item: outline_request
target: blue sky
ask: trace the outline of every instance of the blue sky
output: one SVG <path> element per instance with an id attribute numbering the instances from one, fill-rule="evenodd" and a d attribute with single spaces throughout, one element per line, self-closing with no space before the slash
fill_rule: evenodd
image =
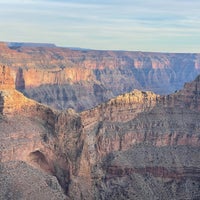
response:
<path id="1" fill-rule="evenodd" d="M 0 41 L 37 42 L 54 43 L 59 46 L 77 47 L 99 49 L 145 51 L 180 52 L 200 52 L 200 0 L 108 0 L 25 0 L 0 0 L 0 26 L 1 30 L 0 37 Z"/>

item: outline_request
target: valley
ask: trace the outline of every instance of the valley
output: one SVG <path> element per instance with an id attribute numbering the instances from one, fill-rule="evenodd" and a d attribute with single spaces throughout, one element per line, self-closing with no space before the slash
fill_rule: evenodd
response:
<path id="1" fill-rule="evenodd" d="M 13 79 L 12 68 L 2 65 L 0 69 L 1 76 L 0 85 L 0 128 L 1 132 L 0 177 L 0 199 L 39 199 L 49 199 L 49 195 L 53 199 L 124 199 L 177 199 L 199 199 L 200 195 L 199 191 L 200 161 L 199 153 L 200 139 L 200 75 L 193 81 L 185 84 L 183 89 L 169 95 L 160 95 L 150 92 L 135 90 L 111 99 L 91 109 L 78 113 L 71 109 L 59 111 L 29 99 L 15 89 L 15 83 Z"/>

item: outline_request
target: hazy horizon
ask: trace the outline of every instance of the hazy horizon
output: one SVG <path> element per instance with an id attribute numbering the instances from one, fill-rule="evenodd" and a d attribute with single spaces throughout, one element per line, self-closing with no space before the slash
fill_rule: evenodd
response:
<path id="1" fill-rule="evenodd" d="M 7 42 L 52 43 L 61 47 L 74 47 L 99 50 L 145 51 L 148 52 L 155 52 L 200 53 L 200 42 L 199 38 L 200 32 L 200 12 L 199 14 L 200 1 L 196 0 L 187 1 L 185 0 L 169 0 L 166 2 L 162 0 L 156 0 L 152 2 L 145 0 L 126 0 L 122 1 L 116 0 L 99 1 L 95 0 L 80 0 L 74 1 L 56 0 L 2 0 L 0 3 L 0 19 L 1 35 L 0 40 Z"/>

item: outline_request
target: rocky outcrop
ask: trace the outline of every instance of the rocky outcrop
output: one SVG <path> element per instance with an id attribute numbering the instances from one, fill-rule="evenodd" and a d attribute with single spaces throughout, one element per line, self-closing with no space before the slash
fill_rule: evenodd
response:
<path id="1" fill-rule="evenodd" d="M 129 149 L 132 144 L 145 143 L 158 146 L 173 145 L 190 145 L 199 146 L 200 142 L 198 133 L 199 127 L 199 89 L 200 84 L 199 77 L 197 77 L 194 82 L 185 84 L 184 89 L 171 95 L 163 96 L 156 95 L 151 92 L 142 92 L 136 90 L 130 93 L 118 97 L 109 101 L 108 102 L 88 111 L 81 112 L 81 115 L 83 119 L 83 123 L 86 129 L 93 129 L 96 133 L 95 137 L 98 136 L 98 145 L 101 150 L 99 151 L 106 154 L 113 151 Z"/>
<path id="2" fill-rule="evenodd" d="M 183 89 L 171 95 L 161 96 L 153 93 L 136 90 L 113 99 L 92 109 L 79 113 L 71 109 L 61 112 L 52 109 L 27 98 L 22 94 L 14 89 L 5 89 L 9 84 L 14 85 L 10 78 L 12 74 L 5 66 L 6 75 L 3 81 L 0 98 L 0 128 L 1 132 L 0 149 L 0 198 L 26 199 L 29 194 L 32 199 L 40 198 L 65 199 L 142 199 L 199 199 L 200 195 L 199 191 L 200 183 L 199 179 L 200 173 L 199 153 L 200 141 L 200 124 L 199 101 L 200 80 L 199 76 L 192 83 L 187 83 Z M 19 185 L 16 189 L 13 185 Z M 38 188 L 43 188 L 42 192 Z"/>
<path id="3" fill-rule="evenodd" d="M 0 68 L 0 89 L 14 89 L 15 87 L 13 77 L 11 77 L 10 70 L 11 69 L 3 65 L 1 65 Z"/>
<path id="4" fill-rule="evenodd" d="M 1 170 L 0 173 L 0 199 L 42 199 L 46 200 L 50 199 L 55 200 L 60 199 L 64 200 L 65 199 L 67 200 L 67 197 L 63 194 L 62 189 L 58 183 L 58 182 L 55 177 L 47 174 L 47 173 L 40 171 L 21 161 L 10 161 L 12 162 L 0 163 Z"/>
<path id="5" fill-rule="evenodd" d="M 94 81 L 95 79 L 94 75 L 91 70 L 87 69 L 83 69 L 79 67 L 74 68 L 70 67 L 72 68 L 67 68 L 63 69 L 57 68 L 47 70 L 45 69 L 28 69 L 24 70 L 20 68 L 16 77 L 19 81 L 16 81 L 16 87 L 23 89 L 21 85 L 23 85 L 23 84 L 21 84 L 20 80 L 24 81 L 24 85 L 25 89 L 31 88 L 38 87 L 44 84 L 47 85 L 57 85 L 72 84 L 83 81 Z M 37 77 L 37 81 L 36 82 L 35 77 Z"/>
<path id="6" fill-rule="evenodd" d="M 80 195 L 91 196 L 88 188 L 76 183 L 78 179 L 82 183 L 90 174 L 88 162 L 85 158 L 87 155 L 83 153 L 86 148 L 84 145 L 84 134 L 80 116 L 72 110 L 65 111 L 60 113 L 34 101 L 26 98 L 23 94 L 11 88 L 4 89 L 9 83 L 9 78 L 4 81 L 5 86 L 2 85 L 0 102 L 1 106 L 0 121 L 1 138 L 0 143 L 0 165 L 2 170 L 0 172 L 0 179 L 5 181 L 1 185 L 1 199 L 11 198 L 15 199 L 18 198 L 25 199 L 29 197 L 36 199 L 40 198 L 45 199 L 68 199 L 68 196 L 75 196 L 77 191 Z M 7 73 L 5 77 L 11 77 L 9 70 L 5 67 Z M 13 185 L 20 185 L 16 190 Z M 36 192 L 39 188 L 43 188 L 43 190 Z M 15 182 L 10 182 L 13 177 Z M 31 189 L 26 186 L 31 184 Z M 23 178 L 19 177 L 23 174 Z M 83 191 L 87 191 L 85 195 Z M 85 174 L 86 170 L 89 173 Z M 30 178 L 30 181 L 25 180 Z"/>
<path id="7" fill-rule="evenodd" d="M 142 112 L 146 112 L 152 109 L 156 104 L 159 97 L 159 95 L 157 95 L 152 92 L 144 92 L 137 90 L 132 91 L 134 92 L 124 94 L 112 99 L 107 102 L 87 111 L 81 113 L 81 115 L 83 119 L 83 123 L 85 126 L 93 124 L 94 122 L 105 121 L 105 120 L 111 122 L 125 122 L 130 120 L 137 116 L 138 114 Z"/>
<path id="8" fill-rule="evenodd" d="M 138 145 L 133 148 L 122 152 L 116 152 L 108 157 L 104 165 L 104 167 L 106 176 L 102 177 L 104 181 L 98 181 L 97 185 L 98 185 L 99 196 L 96 198 L 103 199 L 143 199 L 174 199 L 178 200 L 183 199 L 199 199 L 199 162 L 197 161 L 199 158 L 199 147 L 181 146 L 173 146 L 157 147 L 149 145 L 148 146 Z"/>
<path id="9" fill-rule="evenodd" d="M 199 135 L 199 123 L 200 119 L 199 108 L 199 92 L 200 80 L 198 76 L 193 82 L 185 84 L 185 88 L 171 95 L 163 96 L 159 96 L 149 92 L 145 92 L 135 91 L 121 96 L 91 110 L 87 111 L 81 113 L 85 130 L 88 134 L 87 140 L 90 157 L 90 163 L 92 164 L 93 180 L 96 186 L 95 191 L 95 198 L 100 199 L 170 199 L 198 199 L 199 195 L 198 188 L 200 184 L 198 177 L 200 172 L 199 170 L 198 153 L 200 144 Z M 188 186 L 191 190 L 187 191 Z"/>
<path id="10" fill-rule="evenodd" d="M 9 65 L 12 69 L 12 73 L 15 83 L 15 87 L 29 97 L 58 109 L 74 108 L 77 112 L 89 109 L 118 95 L 132 91 L 133 89 L 148 90 L 161 94 L 168 94 L 183 87 L 184 83 L 193 80 L 200 72 L 200 54 L 180 54 L 158 53 L 133 52 L 119 51 L 74 50 L 46 45 L 37 46 L 26 44 L 10 46 L 5 43 L 0 43 L 0 62 L 4 65 Z"/>

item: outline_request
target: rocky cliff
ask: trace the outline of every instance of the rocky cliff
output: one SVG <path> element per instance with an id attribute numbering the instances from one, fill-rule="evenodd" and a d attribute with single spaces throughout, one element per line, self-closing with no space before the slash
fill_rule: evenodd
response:
<path id="1" fill-rule="evenodd" d="M 199 155 L 200 139 L 200 77 L 196 78 L 193 82 L 185 84 L 183 89 L 173 94 L 164 96 L 157 95 L 152 92 L 147 92 L 136 90 L 112 99 L 92 109 L 79 113 L 71 109 L 61 112 L 52 109 L 27 98 L 13 88 L 12 74 L 6 66 L 1 66 L 0 71 L 6 73 L 0 84 L 0 139 L 0 199 L 87 199 L 142 199 L 172 199 L 176 200 L 187 199 L 200 199 L 199 189 L 200 185 L 200 159 Z"/>
<path id="2" fill-rule="evenodd" d="M 200 184 L 199 180 L 200 172 L 199 151 L 200 141 L 199 137 L 200 125 L 199 101 L 200 83 L 200 77 L 197 77 L 193 82 L 185 84 L 183 89 L 171 95 L 163 96 L 159 96 L 149 92 L 134 91 L 116 98 L 91 110 L 87 111 L 81 113 L 85 130 L 88 134 L 87 140 L 90 157 L 90 163 L 92 163 L 93 182 L 95 183 L 95 198 L 100 199 L 198 199 L 200 196 L 199 189 Z"/>
<path id="3" fill-rule="evenodd" d="M 132 91 L 134 89 L 150 90 L 159 94 L 168 94 L 183 87 L 183 83 L 193 80 L 200 72 L 200 54 L 180 54 L 158 53 L 133 52 L 119 51 L 106 51 L 84 50 L 73 50 L 66 48 L 62 48 L 51 46 L 38 46 L 28 45 L 10 46 L 5 43 L 0 43 L 0 63 L 11 66 L 12 74 L 14 78 L 16 88 L 21 91 L 27 96 L 41 102 L 59 109 L 73 108 L 78 111 L 89 109 L 118 95 Z"/>
<path id="4" fill-rule="evenodd" d="M 0 199 L 68 199 L 67 194 L 71 173 L 76 171 L 71 163 L 78 163 L 79 154 L 77 156 L 72 148 L 69 153 L 73 153 L 73 160 L 69 155 L 69 159 L 66 155 L 66 150 L 62 145 L 62 138 L 65 133 L 69 136 L 74 133 L 73 129 L 77 131 L 76 134 L 78 139 L 73 138 L 74 144 L 70 144 L 71 146 L 76 145 L 74 148 L 78 151 L 79 141 L 82 145 L 82 140 L 78 137 L 81 133 L 81 127 L 75 127 L 71 125 L 65 132 L 61 129 L 66 123 L 70 123 L 70 120 L 76 120 L 77 116 L 74 112 L 67 111 L 68 122 L 63 122 L 62 126 L 58 126 L 62 115 L 58 112 L 27 98 L 21 93 L 12 88 L 14 82 L 10 82 L 11 76 L 9 69 L 5 66 L 1 66 L 0 68 L 7 71 L 6 77 L 0 85 L 0 103 L 1 107 L 0 111 L 0 131 L 1 135 L 0 150 L 0 178 L 1 182 L 0 193 Z M 63 142 L 67 143 L 68 138 Z"/>

